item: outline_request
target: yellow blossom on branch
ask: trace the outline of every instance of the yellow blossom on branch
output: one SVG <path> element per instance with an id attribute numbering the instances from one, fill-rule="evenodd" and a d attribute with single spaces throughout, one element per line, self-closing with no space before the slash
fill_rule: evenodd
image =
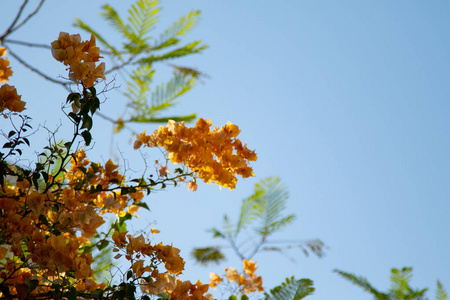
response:
<path id="1" fill-rule="evenodd" d="M 183 163 L 187 166 L 201 178 L 204 182 L 209 183 L 213 182 L 224 187 L 228 187 L 230 190 L 234 189 L 237 181 L 236 175 L 240 175 L 244 178 L 254 176 L 253 169 L 249 166 L 249 162 L 258 160 L 255 151 L 249 150 L 237 137 L 240 132 L 239 127 L 229 122 L 220 128 L 214 127 L 211 131 L 212 122 L 208 119 L 206 120 L 199 118 L 195 126 L 190 128 L 185 126 L 184 122 L 177 123 L 171 119 L 165 127 L 161 126 L 150 135 L 146 135 L 145 131 L 141 134 L 137 134 L 133 149 L 137 149 L 143 145 L 150 147 L 154 147 L 159 146 L 165 148 L 168 153 L 168 157 L 172 163 Z M 189 189 L 194 190 L 194 185 L 190 184 Z"/>
<path id="2" fill-rule="evenodd" d="M 236 283 L 240 290 L 242 294 L 247 294 L 252 293 L 257 291 L 261 292 L 264 290 L 262 286 L 262 277 L 255 274 L 257 267 L 256 263 L 251 260 L 243 260 L 244 273 L 240 273 L 234 268 L 225 268 L 226 273 L 224 274 L 223 278 L 218 275 L 214 273 L 210 273 L 210 286 L 216 288 L 216 286 L 222 282 L 225 277 L 229 283 Z"/>
<path id="3" fill-rule="evenodd" d="M 15 87 L 7 84 L 5 84 L 0 87 L 0 113 L 5 109 L 7 109 L 13 112 L 20 112 L 24 110 L 25 110 L 25 102 L 21 100 L 21 96 L 17 94 L 17 91 Z"/>
<path id="4" fill-rule="evenodd" d="M 78 34 L 70 35 L 64 32 L 61 32 L 58 39 L 51 43 L 53 57 L 64 64 L 69 66 L 69 79 L 77 83 L 81 83 L 87 88 L 92 87 L 99 78 L 105 80 L 104 74 L 105 70 L 105 64 L 101 63 L 97 67 L 96 63 L 101 58 L 100 53 L 100 49 L 96 47 L 96 43 L 94 35 L 91 35 L 91 39 L 88 41 L 81 41 L 81 36 Z"/>
<path id="5" fill-rule="evenodd" d="M 6 52 L 6 49 L 4 48 L 0 48 L 0 83 L 4 83 L 8 82 L 8 78 L 13 75 L 11 74 L 13 73 L 10 67 L 9 66 L 9 60 L 10 59 L 1 57 L 4 56 Z"/>

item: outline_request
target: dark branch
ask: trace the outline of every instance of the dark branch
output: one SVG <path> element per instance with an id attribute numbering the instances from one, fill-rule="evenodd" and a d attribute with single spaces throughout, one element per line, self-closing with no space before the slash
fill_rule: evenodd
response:
<path id="1" fill-rule="evenodd" d="M 18 29 L 22 26 L 32 17 L 37 13 L 43 4 L 45 0 L 41 0 L 40 2 L 34 11 L 27 16 L 22 22 L 10 30 L 8 33 L 9 34 L 14 31 Z M 24 1 L 27 2 L 27 1 L 28 0 Z"/>
<path id="2" fill-rule="evenodd" d="M 15 54 L 15 53 L 10 50 L 12 49 L 7 49 L 9 50 L 9 54 L 17 60 L 23 65 L 32 71 L 36 73 L 46 79 L 50 81 L 55 83 L 60 84 L 70 91 L 69 87 L 70 83 L 68 83 L 56 80 L 43 73 L 27 63 L 22 59 Z"/>
<path id="3" fill-rule="evenodd" d="M 51 46 L 46 44 L 39 44 L 26 42 L 14 40 L 8 39 L 3 41 L 5 42 L 3 43 L 8 43 L 21 45 L 31 47 L 36 47 L 40 48 L 51 49 Z"/>
<path id="4" fill-rule="evenodd" d="M 3 39 L 8 35 L 15 30 L 14 27 L 21 15 L 28 1 L 29 0 L 25 0 L 19 10 L 15 18 L 12 23 L 2 36 L 0 38 L 0 44 L 4 43 L 3 42 Z"/>

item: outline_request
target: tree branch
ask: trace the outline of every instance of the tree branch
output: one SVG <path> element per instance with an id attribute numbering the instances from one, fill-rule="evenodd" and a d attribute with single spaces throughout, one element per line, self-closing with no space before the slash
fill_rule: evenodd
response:
<path id="1" fill-rule="evenodd" d="M 56 80 L 48 76 L 32 66 L 27 63 L 13 52 L 11 49 L 7 49 L 9 50 L 9 54 L 17 60 L 23 65 L 32 71 L 36 73 L 46 79 L 50 81 L 55 83 L 60 84 L 65 87 L 68 91 L 70 91 L 69 87 L 70 83 L 68 83 Z"/>
<path id="2" fill-rule="evenodd" d="M 3 43 L 8 43 L 21 45 L 31 47 L 36 47 L 40 48 L 51 49 L 51 46 L 46 44 L 39 44 L 26 42 L 14 40 L 8 39 L 3 41 L 5 42 Z"/>
<path id="3" fill-rule="evenodd" d="M 12 28 L 12 26 L 8 29 L 6 33 L 2 37 L 2 39 L 14 31 L 18 29 L 22 26 L 32 17 L 37 13 L 43 4 L 45 0 L 41 0 L 40 2 L 34 11 L 27 16 L 21 23 L 16 26 Z M 25 0 L 24 3 L 21 8 L 19 13 L 13 23 L 14 24 L 16 23 L 24 7 L 28 1 L 29 0 Z"/>
<path id="4" fill-rule="evenodd" d="M 28 1 L 29 0 L 25 0 L 19 10 L 15 18 L 12 23 L 5 32 L 0 38 L 0 44 L 3 44 L 3 39 L 8 35 L 15 30 L 14 27 L 21 15 Z"/>

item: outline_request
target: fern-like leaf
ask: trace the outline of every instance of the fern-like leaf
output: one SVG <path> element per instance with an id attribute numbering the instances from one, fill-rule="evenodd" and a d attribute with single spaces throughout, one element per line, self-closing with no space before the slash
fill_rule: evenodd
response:
<path id="1" fill-rule="evenodd" d="M 208 247 L 204 248 L 194 248 L 192 252 L 191 251 L 191 256 L 199 263 L 204 266 L 205 266 L 212 263 L 217 264 L 225 260 L 225 256 L 224 255 L 220 250 L 219 248 L 215 247 Z"/>
<path id="2" fill-rule="evenodd" d="M 157 8 L 158 0 L 138 0 L 135 4 L 131 5 L 131 7 L 128 11 L 129 14 L 128 19 L 130 25 L 126 26 L 129 30 L 129 43 L 125 46 L 133 52 L 137 53 L 141 51 L 147 47 L 146 42 L 149 38 L 148 34 L 157 21 L 157 15 L 159 11 L 159 8 Z"/>
<path id="3" fill-rule="evenodd" d="M 255 190 L 254 194 L 247 199 L 243 200 L 237 225 L 234 233 L 236 236 L 239 232 L 250 224 L 261 215 L 262 210 L 261 205 L 263 204 L 261 200 L 261 195 L 265 192 L 261 190 Z"/>
<path id="4" fill-rule="evenodd" d="M 159 113 L 169 108 L 175 104 L 174 100 L 188 91 L 195 85 L 195 79 L 178 73 L 167 83 L 157 86 L 155 91 L 151 93 L 149 88 L 154 71 L 149 65 L 141 65 L 137 70 L 132 73 L 131 80 L 127 82 L 127 93 L 125 94 L 130 100 L 129 106 L 133 108 L 133 114 L 129 120 L 133 122 L 167 122 L 168 120 L 181 121 L 191 121 L 196 118 L 195 114 L 182 116 L 164 117 L 156 117 Z"/>
<path id="5" fill-rule="evenodd" d="M 338 273 L 340 275 L 344 278 L 368 292 L 372 294 L 378 300 L 389 300 L 390 298 L 388 294 L 383 293 L 379 291 L 370 284 L 366 278 L 349 273 L 338 270 L 334 270 L 334 272 Z"/>
<path id="6" fill-rule="evenodd" d="M 186 15 L 180 18 L 160 35 L 159 40 L 150 48 L 153 50 L 157 50 L 174 45 L 179 43 L 178 37 L 183 35 L 193 28 L 197 22 L 200 15 L 200 11 L 193 11 Z"/>
<path id="7" fill-rule="evenodd" d="M 111 6 L 107 4 L 106 4 L 102 6 L 102 10 L 99 14 L 106 19 L 110 24 L 113 28 L 114 28 L 126 38 L 129 40 L 133 40 L 133 35 L 129 26 L 125 24 L 121 18 L 116 10 Z"/>
<path id="8" fill-rule="evenodd" d="M 180 57 L 192 54 L 198 53 L 208 48 L 206 45 L 200 45 L 201 41 L 195 41 L 182 47 L 173 50 L 167 53 L 159 55 L 152 55 L 148 57 L 144 58 L 141 59 L 136 62 L 139 64 L 152 64 L 153 62 L 162 61 L 166 60 Z"/>
<path id="9" fill-rule="evenodd" d="M 293 277 L 285 279 L 287 280 L 280 285 L 272 289 L 271 289 L 269 293 L 265 293 L 265 300 L 299 300 L 304 298 L 309 295 L 312 295 L 315 289 L 313 286 L 313 282 L 309 279 L 303 279 L 297 280 Z"/>
<path id="10" fill-rule="evenodd" d="M 436 298 L 438 300 L 447 300 L 448 298 L 447 294 L 440 281 L 438 279 L 437 283 L 437 287 Z"/>
<path id="11" fill-rule="evenodd" d="M 150 66 L 146 65 L 142 65 L 135 69 L 130 76 L 130 80 L 127 81 L 127 92 L 123 94 L 130 100 L 128 106 L 133 108 L 136 111 L 141 111 L 147 109 L 148 104 L 147 103 L 148 99 L 150 96 L 150 85 L 155 71 Z"/>
<path id="12" fill-rule="evenodd" d="M 261 205 L 259 206 L 261 219 L 261 226 L 255 230 L 260 234 L 265 236 L 269 235 L 292 222 L 294 218 L 294 215 L 283 217 L 281 215 L 286 206 L 287 201 L 289 194 L 285 187 L 281 183 L 280 179 L 277 177 L 272 178 L 266 178 L 256 185 L 255 191 L 261 191 L 260 200 Z"/>
<path id="13" fill-rule="evenodd" d="M 76 20 L 73 25 L 73 26 L 84 30 L 89 33 L 93 34 L 96 38 L 98 40 L 109 49 L 112 53 L 113 54 L 120 57 L 121 55 L 119 51 L 113 46 L 106 41 L 100 34 L 88 25 L 79 19 L 77 17 Z"/>

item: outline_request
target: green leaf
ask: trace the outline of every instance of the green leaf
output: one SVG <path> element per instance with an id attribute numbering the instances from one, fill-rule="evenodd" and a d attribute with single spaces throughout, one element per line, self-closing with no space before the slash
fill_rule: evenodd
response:
<path id="1" fill-rule="evenodd" d="M 122 233 L 126 231 L 127 231 L 127 227 L 125 222 L 115 222 L 112 226 L 114 229 L 120 233 Z"/>
<path id="2" fill-rule="evenodd" d="M 133 275 L 132 269 L 131 271 L 130 269 L 127 273 L 127 280 L 129 280 Z"/>
<path id="3" fill-rule="evenodd" d="M 267 236 L 279 230 L 283 227 L 289 224 L 294 220 L 295 216 L 291 215 L 283 217 L 282 212 L 286 209 L 286 205 L 289 194 L 286 188 L 281 183 L 280 179 L 277 177 L 270 177 L 262 180 L 255 185 L 255 194 L 258 193 L 257 201 L 260 211 L 261 225 L 256 230 L 256 232 L 263 236 Z"/>
<path id="4" fill-rule="evenodd" d="M 84 115 L 83 118 L 82 126 L 81 127 L 82 129 L 85 128 L 89 131 L 91 130 L 93 123 L 92 118 L 90 116 L 86 115 Z"/>
<path id="5" fill-rule="evenodd" d="M 153 26 L 157 21 L 156 17 L 159 11 L 159 8 L 155 8 L 159 1 L 149 0 L 141 0 L 136 2 L 136 4 L 131 5 L 131 7 L 128 11 L 129 14 L 128 19 L 133 36 L 133 39 L 130 39 L 130 41 L 136 44 L 144 44 L 149 37 L 146 37 L 151 30 Z"/>
<path id="6" fill-rule="evenodd" d="M 194 27 L 197 22 L 200 15 L 200 11 L 193 11 L 186 15 L 181 17 L 172 25 L 161 34 L 159 40 L 152 46 L 152 50 L 157 50 L 174 45 L 178 44 L 179 40 L 177 37 L 185 34 Z"/>
<path id="7" fill-rule="evenodd" d="M 92 137 L 89 131 L 86 130 L 81 133 L 81 135 L 83 138 L 85 142 L 86 146 L 89 146 L 91 142 L 92 138 Z"/>
<path id="8" fill-rule="evenodd" d="M 447 294 L 440 281 L 438 279 L 437 283 L 437 287 L 436 298 L 438 300 L 447 300 L 448 298 Z"/>
<path id="9" fill-rule="evenodd" d="M 295 280 L 294 275 L 290 278 L 286 278 L 286 281 L 272 289 L 271 289 L 269 293 L 265 293 L 265 300 L 297 300 L 302 299 L 309 295 L 312 295 L 315 290 L 313 286 L 313 281 L 309 279 L 305 279 Z"/>
<path id="10" fill-rule="evenodd" d="M 221 262 L 225 260 L 225 256 L 224 255 L 220 250 L 219 248 L 215 247 L 207 247 L 205 248 L 194 248 L 192 252 L 191 251 L 191 256 L 199 263 L 204 266 L 205 266 L 211 263 L 219 264 Z"/>
<path id="11" fill-rule="evenodd" d="M 128 220 L 131 220 L 132 219 L 132 215 L 130 213 L 126 213 L 123 217 L 119 217 L 119 223 L 121 224 Z"/>
<path id="12" fill-rule="evenodd" d="M 106 4 L 102 6 L 102 10 L 100 14 L 105 20 L 109 22 L 112 27 L 114 28 L 125 37 L 130 40 L 134 37 L 133 36 L 131 32 L 131 30 L 123 21 L 120 17 L 116 10 L 111 6 L 107 4 Z"/>
<path id="13" fill-rule="evenodd" d="M 81 97 L 81 94 L 79 93 L 70 93 L 67 98 L 66 102 L 69 103 L 71 103 L 75 101 L 79 101 Z"/>
<path id="14" fill-rule="evenodd" d="M 143 202 L 137 202 L 139 203 L 134 202 L 136 203 L 132 203 L 137 206 L 142 207 L 150 211 L 149 207 L 148 207 L 147 203 Z"/>
<path id="15" fill-rule="evenodd" d="M 212 229 L 206 231 L 214 233 L 213 234 L 213 238 L 217 238 L 217 237 L 225 239 L 227 237 L 224 234 L 217 229 L 216 228 L 212 228 Z"/>
<path id="16" fill-rule="evenodd" d="M 377 300 L 389 300 L 390 298 L 388 294 L 379 291 L 370 284 L 366 278 L 342 271 L 336 269 L 334 271 L 355 285 L 356 285 L 375 296 Z"/>
<path id="17" fill-rule="evenodd" d="M 144 58 L 141 59 L 137 61 L 137 64 L 151 64 L 158 61 L 164 61 L 164 60 L 176 58 L 188 55 L 199 53 L 204 50 L 208 48 L 208 46 L 203 44 L 202 45 L 200 39 L 199 41 L 195 41 L 188 44 L 182 47 L 173 50 L 164 54 L 158 55 L 152 55 L 148 57 Z"/>
<path id="18" fill-rule="evenodd" d="M 113 46 L 106 41 L 106 39 L 91 27 L 78 18 L 76 18 L 74 23 L 73 26 L 84 30 L 94 35 L 96 38 L 98 40 L 104 45 L 111 51 L 113 55 L 115 55 L 119 57 L 121 56 L 120 52 Z"/>
<path id="19" fill-rule="evenodd" d="M 97 244 L 97 249 L 101 251 L 102 250 L 108 246 L 109 245 L 109 241 L 107 240 L 103 240 L 99 243 L 101 244 Z"/>
<path id="20" fill-rule="evenodd" d="M 149 94 L 148 86 L 149 84 L 139 76 L 133 77 L 134 83 L 129 85 L 129 91 L 127 95 L 132 101 L 129 106 L 134 107 L 134 114 L 131 116 L 130 121 L 135 122 L 161 122 L 170 118 L 156 118 L 157 115 L 171 107 L 175 104 L 174 100 L 193 88 L 196 80 L 181 74 L 176 74 L 169 82 L 158 85 L 153 93 Z M 184 120 L 196 118 L 194 113 L 190 115 L 184 116 Z M 133 93 L 132 85 L 137 86 L 133 89 L 138 93 Z M 148 103 L 147 97 L 150 97 L 150 103 Z M 175 117 L 172 119 L 182 119 L 179 117 Z M 143 73 L 146 70 L 142 70 Z"/>

